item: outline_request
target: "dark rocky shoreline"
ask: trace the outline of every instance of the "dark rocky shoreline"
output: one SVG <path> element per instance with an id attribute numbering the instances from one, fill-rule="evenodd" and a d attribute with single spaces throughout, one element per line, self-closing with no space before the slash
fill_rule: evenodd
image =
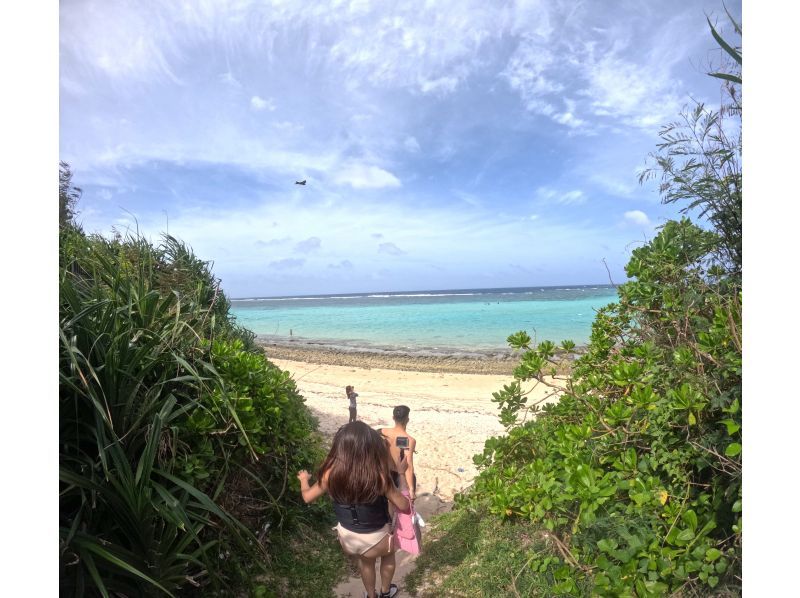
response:
<path id="1" fill-rule="evenodd" d="M 264 350 L 268 358 L 338 366 L 387 369 L 409 371 L 443 373 L 510 375 L 519 362 L 518 355 L 509 350 L 419 349 L 414 350 L 384 347 L 361 347 L 344 343 L 328 343 L 321 341 L 277 339 L 260 336 L 255 340 Z"/>
<path id="2" fill-rule="evenodd" d="M 299 361 L 309 363 L 365 368 L 377 368 L 410 371 L 428 372 L 511 375 L 518 362 L 517 358 L 510 350 L 489 352 L 421 350 L 417 351 L 383 348 L 368 348 L 299 341 L 272 341 L 257 337 L 257 343 L 264 348 L 265 354 L 271 359 Z"/>

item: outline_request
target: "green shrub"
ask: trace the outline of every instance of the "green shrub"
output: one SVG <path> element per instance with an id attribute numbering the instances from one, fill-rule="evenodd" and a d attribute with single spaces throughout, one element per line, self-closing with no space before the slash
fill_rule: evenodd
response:
<path id="1" fill-rule="evenodd" d="M 295 495 L 287 491 L 295 471 L 318 462 L 320 448 L 313 421 L 288 374 L 269 363 L 254 347 L 252 334 L 237 327 L 228 314 L 229 304 L 207 264 L 197 259 L 185 245 L 168 236 L 159 247 L 140 237 L 88 237 L 68 223 L 60 229 L 60 565 L 61 592 L 66 595 L 176 593 L 196 586 L 208 591 L 238 584 L 269 561 L 269 550 L 283 527 L 301 519 Z M 237 499 L 237 491 L 250 497 L 246 505 Z"/>
<path id="2" fill-rule="evenodd" d="M 725 77 L 734 105 L 710 114 L 700 105 L 687 121 L 688 133 L 677 132 L 678 124 L 666 127 L 656 160 L 661 171 L 664 202 L 690 200 L 686 211 L 696 208 L 712 230 L 699 227 L 686 218 L 665 223 L 652 241 L 634 251 L 625 269 L 630 280 L 618 288 L 619 301 L 600 310 L 593 324 L 590 344 L 574 368 L 559 402 L 541 407 L 528 404 L 527 384 L 542 385 L 555 362 L 554 344 L 545 342 L 533 348 L 529 334 L 519 331 L 507 339 L 521 354 L 513 383 L 494 394 L 507 435 L 487 440 L 483 453 L 473 458 L 481 471 L 471 491 L 457 497 L 457 511 L 484 510 L 503 521 L 528 522 L 549 534 L 551 549 L 530 553 L 526 566 L 550 582 L 545 595 L 658 596 L 674 593 L 680 595 L 739 595 L 741 575 L 741 424 L 741 171 L 738 164 L 742 140 L 731 143 L 722 131 L 722 115 L 740 115 L 739 70 Z M 740 64 L 741 52 L 726 45 L 725 51 Z"/>
<path id="3" fill-rule="evenodd" d="M 509 435 L 491 439 L 475 461 L 483 470 L 470 493 L 457 499 L 463 507 L 485 508 L 499 518 L 524 519 L 540 525 L 558 537 L 570 573 L 553 587 L 552 592 L 580 595 L 580 588 L 589 582 L 595 595 L 660 595 L 686 587 L 713 589 L 724 583 L 736 584 L 741 554 L 741 294 L 724 279 L 715 278 L 704 261 L 716 239 L 715 234 L 700 229 L 685 220 L 668 223 L 651 243 L 634 252 L 627 270 L 637 278 L 619 287 L 619 302 L 603 309 L 594 324 L 590 348 L 578 362 L 561 402 L 543 407 L 534 421 L 523 421 L 528 408 L 520 386 L 529 380 L 539 385 L 553 349 L 549 346 L 530 347 L 523 334 L 511 335 L 510 343 L 524 351 L 515 374 L 517 382 L 494 395 Z M 531 567 L 541 567 L 547 555 L 532 559 Z"/>

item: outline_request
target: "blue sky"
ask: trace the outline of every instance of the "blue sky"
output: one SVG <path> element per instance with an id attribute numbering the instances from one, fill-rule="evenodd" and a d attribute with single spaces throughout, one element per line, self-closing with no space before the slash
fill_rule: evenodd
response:
<path id="1" fill-rule="evenodd" d="M 189 243 L 201 258 L 210 260 L 231 297 L 401 290 L 595 283 L 608 281 L 604 258 L 616 283 L 624 280 L 623 267 L 631 251 L 677 210 L 660 204 L 656 184 L 638 186 L 637 175 L 656 146 L 658 127 L 674 119 L 690 99 L 719 104 L 719 84 L 704 74 L 719 55 L 704 18 L 708 13 L 724 33 L 730 31 L 721 2 L 347 2 L 94 2 L 73 0 L 60 5 L 60 157 L 72 165 L 75 183 L 83 189 L 78 218 L 89 233 L 136 227 L 155 241 L 164 230 Z M 727 7 L 739 19 L 740 3 Z"/>

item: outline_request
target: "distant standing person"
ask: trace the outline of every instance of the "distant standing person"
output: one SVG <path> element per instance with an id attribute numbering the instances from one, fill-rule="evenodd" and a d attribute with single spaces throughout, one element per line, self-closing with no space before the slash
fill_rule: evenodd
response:
<path id="1" fill-rule="evenodd" d="M 349 400 L 349 423 L 357 421 L 357 404 L 356 399 L 358 395 L 354 390 L 354 388 L 351 384 L 346 387 L 346 393 Z"/>
<path id="2" fill-rule="evenodd" d="M 409 421 L 410 407 L 403 405 L 395 407 L 393 411 L 394 427 L 381 429 L 380 433 L 387 438 L 393 463 L 392 477 L 395 484 L 401 492 L 407 491 L 410 499 L 415 501 L 416 485 L 416 476 L 414 472 L 413 456 L 416 448 L 416 440 L 407 433 L 406 428 Z"/>

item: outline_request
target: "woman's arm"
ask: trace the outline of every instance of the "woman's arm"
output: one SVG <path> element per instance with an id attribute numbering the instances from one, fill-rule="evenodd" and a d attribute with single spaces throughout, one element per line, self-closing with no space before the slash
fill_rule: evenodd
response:
<path id="1" fill-rule="evenodd" d="M 411 499 L 415 500 L 415 490 L 413 481 L 414 479 L 414 470 L 413 457 L 415 450 L 416 440 L 410 437 L 409 438 L 409 445 L 406 459 L 408 464 L 405 472 L 405 476 Z"/>
<path id="2" fill-rule="evenodd" d="M 410 500 L 402 494 L 392 483 L 390 489 L 386 494 L 386 496 L 391 503 L 401 512 L 408 512 L 410 509 Z"/>
<path id="3" fill-rule="evenodd" d="M 322 486 L 326 480 L 316 482 L 313 486 L 309 486 L 308 481 L 310 474 L 305 470 L 301 470 L 297 475 L 298 479 L 300 480 L 301 492 L 302 497 L 305 503 L 311 503 L 321 496 L 326 492 L 326 486 Z"/>

